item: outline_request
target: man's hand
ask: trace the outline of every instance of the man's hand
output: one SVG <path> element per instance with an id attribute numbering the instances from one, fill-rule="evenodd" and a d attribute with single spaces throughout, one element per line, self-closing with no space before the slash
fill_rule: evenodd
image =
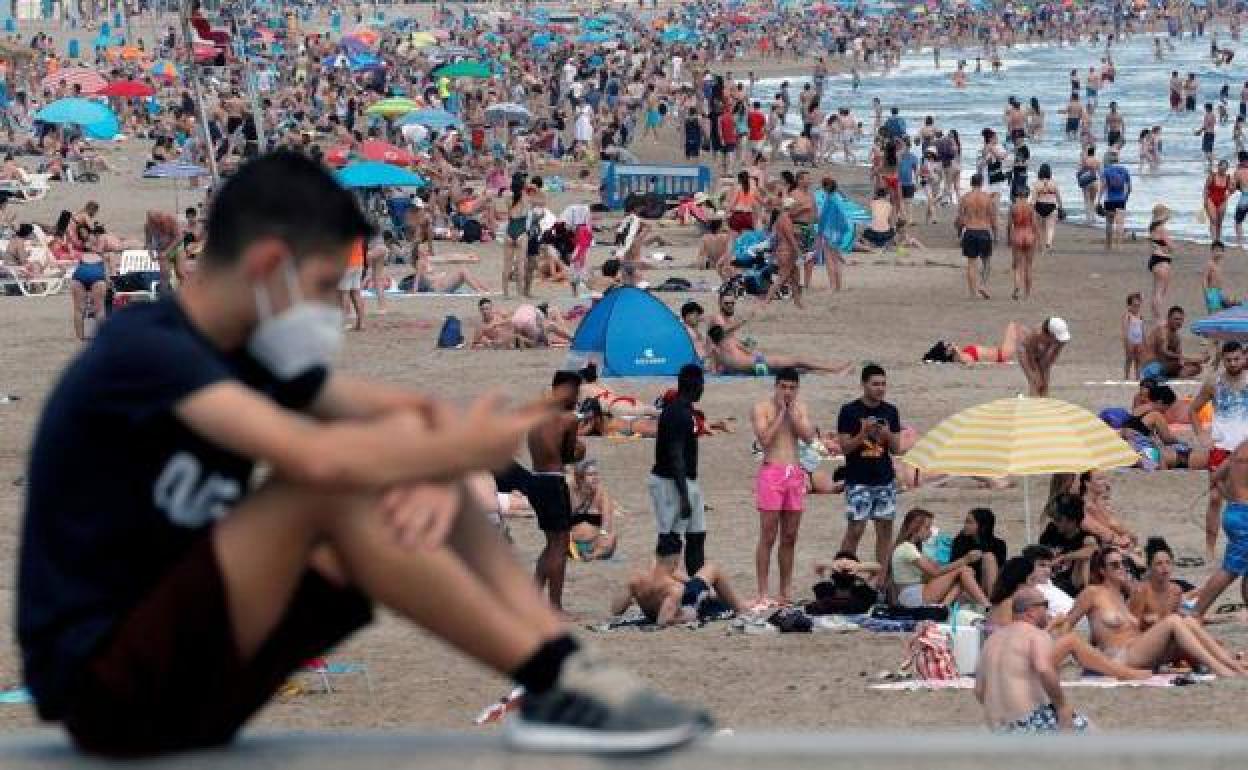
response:
<path id="1" fill-rule="evenodd" d="M 692 508 L 690 500 L 686 497 L 680 501 L 679 518 L 684 519 L 691 519 L 692 515 Z"/>
<path id="2" fill-rule="evenodd" d="M 462 452 L 473 460 L 469 467 L 488 470 L 503 468 L 511 462 L 522 441 L 529 431 L 544 420 L 561 411 L 565 396 L 562 390 L 556 390 L 546 397 L 514 410 L 506 411 L 501 408 L 502 400 L 498 394 L 487 395 L 474 402 L 459 421 L 458 427 L 449 431 L 448 450 Z"/>
<path id="3" fill-rule="evenodd" d="M 433 550 L 443 545 L 462 504 L 462 495 L 459 486 L 446 484 L 414 484 L 395 487 L 388 491 L 381 500 L 382 511 L 395 534 L 396 539 L 401 546 L 423 550 Z"/>

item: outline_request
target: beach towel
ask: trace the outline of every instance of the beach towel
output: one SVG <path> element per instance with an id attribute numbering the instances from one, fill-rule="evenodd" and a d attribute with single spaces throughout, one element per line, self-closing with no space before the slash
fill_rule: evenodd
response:
<path id="1" fill-rule="evenodd" d="M 387 298 L 400 299 L 427 297 L 468 297 L 475 298 L 499 296 L 501 292 L 488 292 L 484 293 L 468 292 L 439 293 L 433 292 L 405 292 L 394 289 L 387 289 L 385 293 Z M 376 292 L 372 289 L 361 290 L 361 296 L 370 299 L 376 298 Z"/>
<path id="2" fill-rule="evenodd" d="M 1181 686 L 1185 684 L 1210 682 L 1217 678 L 1211 675 L 1171 674 L 1159 674 L 1144 680 L 1125 681 L 1108 677 L 1092 676 L 1085 676 L 1075 680 L 1066 680 L 1062 682 L 1063 687 L 1091 688 L 1147 687 L 1152 688 Z M 870 685 L 870 689 L 884 691 L 904 691 L 908 692 L 936 690 L 973 690 L 976 682 L 975 677 L 958 677 L 953 679 L 928 681 L 916 679 L 903 681 L 878 683 Z"/>

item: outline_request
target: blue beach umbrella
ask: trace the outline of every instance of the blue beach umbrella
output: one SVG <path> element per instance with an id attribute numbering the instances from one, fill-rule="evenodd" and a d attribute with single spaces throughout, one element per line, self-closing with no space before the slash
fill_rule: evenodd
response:
<path id="1" fill-rule="evenodd" d="M 436 108 L 423 108 L 410 113 L 399 121 L 399 125 L 408 125 L 415 124 L 422 125 L 434 130 L 444 130 L 452 126 L 457 126 L 461 123 L 460 119 L 453 114 L 445 110 Z"/>
<path id="2" fill-rule="evenodd" d="M 334 174 L 341 185 L 348 188 L 405 187 L 423 187 L 429 183 L 420 175 L 397 166 L 379 162 L 364 161 L 349 164 Z"/>
<path id="3" fill-rule="evenodd" d="M 590 31 L 582 34 L 576 38 L 576 42 L 584 44 L 598 44 L 608 42 L 615 38 L 611 35 L 601 32 Z"/>
<path id="4" fill-rule="evenodd" d="M 47 123 L 62 125 L 80 125 L 87 136 L 97 139 L 113 139 L 119 132 L 120 125 L 117 115 L 103 103 L 83 98 L 66 98 L 55 101 L 35 113 L 35 119 Z"/>
<path id="5" fill-rule="evenodd" d="M 1248 306 L 1237 305 L 1197 321 L 1191 327 L 1192 332 L 1197 335 L 1217 340 L 1229 340 L 1248 341 Z"/>

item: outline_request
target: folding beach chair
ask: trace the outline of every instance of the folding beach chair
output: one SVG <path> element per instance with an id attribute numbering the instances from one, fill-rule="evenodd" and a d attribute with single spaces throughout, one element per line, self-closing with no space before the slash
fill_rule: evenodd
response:
<path id="1" fill-rule="evenodd" d="M 131 301 L 156 299 L 161 269 L 150 251 L 143 249 L 130 249 L 122 251 L 118 272 L 114 279 L 114 306 L 122 306 Z"/>
<path id="2" fill-rule="evenodd" d="M 10 200 L 17 202 L 29 202 L 38 200 L 46 196 L 49 190 L 48 181 L 51 175 L 47 174 L 27 173 L 24 180 L 0 180 L 0 193 L 7 193 Z"/>

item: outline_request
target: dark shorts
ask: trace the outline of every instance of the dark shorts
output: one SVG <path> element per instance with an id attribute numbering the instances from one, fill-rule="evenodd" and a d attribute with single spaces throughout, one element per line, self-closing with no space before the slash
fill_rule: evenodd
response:
<path id="1" fill-rule="evenodd" d="M 1211 153 L 1214 147 L 1215 137 L 1215 133 L 1204 133 L 1202 136 L 1202 140 L 1201 145 L 1203 153 Z"/>
<path id="2" fill-rule="evenodd" d="M 986 230 L 975 230 L 967 229 L 962 234 L 961 243 L 963 256 L 967 258 L 991 258 L 993 249 L 993 242 L 991 232 Z"/>
<path id="3" fill-rule="evenodd" d="M 1066 120 L 1065 129 L 1066 133 L 1073 134 L 1078 132 L 1080 124 L 1080 120 L 1077 118 L 1069 118 Z"/>
<path id="4" fill-rule="evenodd" d="M 1126 201 L 1113 201 L 1105 200 L 1103 203 L 1103 209 L 1107 212 L 1125 210 L 1126 205 Z"/>
<path id="5" fill-rule="evenodd" d="M 71 275 L 71 279 L 83 286 L 85 290 L 90 291 L 96 283 L 105 282 L 107 278 L 106 268 L 102 262 L 96 262 L 92 263 L 79 263 Z"/>
<path id="6" fill-rule="evenodd" d="M 901 194 L 903 199 L 909 200 L 914 198 L 916 190 L 915 185 L 901 185 Z"/>
<path id="7" fill-rule="evenodd" d="M 709 595 L 711 590 L 708 584 L 700 577 L 695 576 L 689 579 L 685 584 L 684 590 L 681 601 L 681 606 L 693 607 L 697 607 L 703 599 Z"/>
<path id="8" fill-rule="evenodd" d="M 529 480 L 525 493 L 534 511 L 539 528 L 544 532 L 565 532 L 571 529 L 571 510 L 570 493 L 565 477 L 561 474 L 534 473 Z"/>
<path id="9" fill-rule="evenodd" d="M 234 642 L 225 584 L 212 545 L 211 530 L 207 530 L 189 552 L 120 623 L 107 642 L 87 661 L 66 698 L 65 726 L 83 751 L 112 756 L 142 756 L 225 744 L 305 662 L 327 651 L 373 619 L 371 602 L 357 590 L 335 587 L 315 572 L 306 573 L 288 604 L 285 615 L 251 661 L 241 661 Z"/>
<path id="10" fill-rule="evenodd" d="M 1110 146 L 1121 145 L 1123 137 L 1120 131 L 1112 130 L 1107 133 L 1107 142 Z"/>
<path id="11" fill-rule="evenodd" d="M 1016 142 L 1020 140 L 1025 139 L 1026 135 L 1025 129 L 1017 128 L 1010 131 L 1009 137 L 1011 140 Z"/>

